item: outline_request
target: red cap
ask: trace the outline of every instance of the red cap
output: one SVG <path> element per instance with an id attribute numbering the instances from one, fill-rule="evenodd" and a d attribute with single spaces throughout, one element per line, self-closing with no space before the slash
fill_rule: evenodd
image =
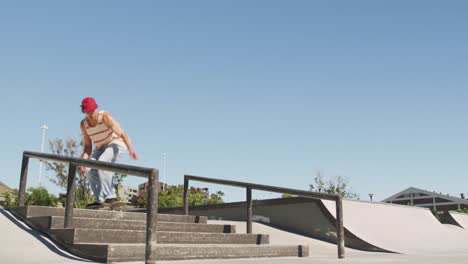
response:
<path id="1" fill-rule="evenodd" d="M 90 97 L 86 97 L 86 98 L 82 100 L 81 108 L 83 113 L 91 112 L 97 109 L 98 107 L 98 106 L 94 98 Z"/>

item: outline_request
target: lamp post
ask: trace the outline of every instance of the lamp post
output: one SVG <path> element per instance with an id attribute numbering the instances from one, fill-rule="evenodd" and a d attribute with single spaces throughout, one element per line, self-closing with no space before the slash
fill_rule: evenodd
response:
<path id="1" fill-rule="evenodd" d="M 163 175 L 161 183 L 162 183 L 162 189 L 164 192 L 165 188 L 165 184 L 164 180 L 165 182 L 166 170 L 166 153 L 163 153 Z"/>
<path id="2" fill-rule="evenodd" d="M 45 131 L 49 128 L 45 125 L 43 125 L 42 127 L 41 125 L 42 133 L 42 139 L 41 148 L 41 152 L 43 152 L 44 148 L 45 135 Z M 41 183 L 42 169 L 42 160 L 40 160 L 39 167 L 38 183 L 39 187 L 41 187 Z"/>
<path id="3" fill-rule="evenodd" d="M 371 203 L 372 201 L 372 199 L 374 194 L 368 194 L 370 198 Z"/>

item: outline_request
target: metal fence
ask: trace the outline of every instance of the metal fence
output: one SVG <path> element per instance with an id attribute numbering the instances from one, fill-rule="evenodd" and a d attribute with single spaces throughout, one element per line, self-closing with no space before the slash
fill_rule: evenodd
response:
<path id="1" fill-rule="evenodd" d="M 34 158 L 42 160 L 47 160 L 65 163 L 69 163 L 68 170 L 68 178 L 66 200 L 64 228 L 73 228 L 73 214 L 74 200 L 76 185 L 76 171 L 78 166 L 82 166 L 97 169 L 109 171 L 130 175 L 148 178 L 148 193 L 146 238 L 145 263 L 156 263 L 156 248 L 157 242 L 156 238 L 157 226 L 158 202 L 158 190 L 157 186 L 159 173 L 157 169 L 133 166 L 115 163 L 90 160 L 43 153 L 25 151 L 23 154 L 19 189 L 18 206 L 24 206 L 25 202 L 26 189 L 28 170 L 29 159 Z"/>
<path id="2" fill-rule="evenodd" d="M 232 186 L 237 187 L 246 188 L 246 206 L 247 218 L 246 222 L 247 226 L 247 233 L 252 234 L 252 215 L 253 211 L 252 206 L 252 189 L 280 193 L 294 195 L 316 199 L 332 200 L 336 202 L 336 222 L 337 236 L 338 258 L 343 259 L 345 256 L 345 240 L 343 222 L 343 212 L 342 197 L 339 195 L 314 192 L 271 186 L 249 183 L 227 180 L 210 178 L 190 175 L 184 175 L 184 194 L 183 198 L 185 216 L 189 214 L 189 181 L 195 181 L 211 183 Z"/>

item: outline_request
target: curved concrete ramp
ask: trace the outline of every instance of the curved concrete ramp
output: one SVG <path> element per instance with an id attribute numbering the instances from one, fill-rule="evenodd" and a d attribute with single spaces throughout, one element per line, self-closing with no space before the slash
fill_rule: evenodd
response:
<path id="1" fill-rule="evenodd" d="M 258 200 L 254 201 L 253 210 L 253 220 L 279 229 L 336 244 L 336 220 L 320 200 L 297 197 L 292 198 L 264 200 Z M 197 215 L 207 215 L 210 219 L 240 221 L 245 221 L 246 217 L 245 202 L 216 205 L 190 207 L 190 214 Z M 368 251 L 385 252 L 391 252 L 372 244 L 353 234 L 345 227 L 346 246 L 351 248 Z M 181 213 L 180 209 L 167 209 L 164 211 L 174 213 Z"/>
<path id="2" fill-rule="evenodd" d="M 455 212 L 449 212 L 449 215 L 455 220 L 458 225 L 466 230 L 468 230 L 468 214 Z"/>
<path id="3" fill-rule="evenodd" d="M 441 224 L 428 209 L 384 203 L 373 203 L 351 200 L 343 200 L 344 210 L 344 222 L 346 243 L 347 247 L 368 251 L 373 251 L 403 253 L 424 253 L 437 252 L 442 253 L 460 250 L 468 253 L 468 230 L 451 225 Z M 254 201 L 253 216 L 254 221 L 290 232 L 329 242 L 336 243 L 336 233 L 335 202 L 294 197 L 283 199 L 261 200 Z M 190 207 L 190 213 L 196 215 L 205 215 L 213 219 L 222 220 L 245 221 L 246 217 L 245 202 L 227 204 Z M 167 209 L 173 212 L 182 209 Z"/>
<path id="4" fill-rule="evenodd" d="M 271 227 L 267 225 L 259 223 L 252 223 L 252 229 L 254 233 L 270 234 L 270 245 L 296 245 L 297 243 L 301 243 L 305 245 L 309 245 L 309 256 L 320 257 L 331 259 L 337 259 L 337 249 L 336 245 L 323 241 L 300 235 Z M 246 221 L 213 220 L 208 220 L 208 223 L 215 224 L 227 224 L 236 226 L 236 232 L 241 233 L 246 233 Z M 346 256 L 365 256 L 368 254 L 382 254 L 380 253 L 370 253 L 347 248 L 346 251 Z M 381 255 L 387 255 L 386 253 Z"/>
<path id="5" fill-rule="evenodd" d="M 388 204 L 386 203 L 373 203 L 350 200 L 343 200 L 344 227 L 358 237 L 371 244 L 390 251 L 402 253 L 429 252 L 438 252 L 449 251 L 458 249 L 463 250 L 468 250 L 468 232 L 447 227 L 439 222 L 428 209 L 415 207 Z M 325 206 L 332 215 L 336 216 L 335 207 L 335 202 L 329 201 L 322 201 Z"/>
<path id="6" fill-rule="evenodd" d="M 49 240 L 36 231 L 31 229 L 11 215 L 8 211 L 0 208 L 0 232 L 1 236 L 0 243 L 0 249 L 1 263 L 17 264 L 36 263 L 50 263 L 54 264 L 77 263 L 95 263 L 74 256 L 60 249 Z"/>

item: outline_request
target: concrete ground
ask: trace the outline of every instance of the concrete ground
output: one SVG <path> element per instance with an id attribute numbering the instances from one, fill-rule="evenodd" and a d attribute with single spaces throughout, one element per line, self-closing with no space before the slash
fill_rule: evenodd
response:
<path id="1" fill-rule="evenodd" d="M 247 259 L 225 260 L 177 261 L 167 262 L 162 261 L 158 263 L 173 264 L 183 264 L 187 263 L 202 264 L 212 264 L 216 263 L 231 264 L 314 264 L 329 264 L 334 263 L 365 264 L 375 263 L 416 264 L 422 263 L 427 264 L 439 264 L 443 263 L 458 264 L 464 264 L 468 263 L 468 250 L 447 250 L 430 253 L 398 254 L 365 252 L 346 248 L 346 259 L 337 259 L 337 249 L 336 245 L 283 231 L 266 226 L 262 224 L 253 223 L 253 233 L 261 233 L 270 234 L 270 244 L 282 245 L 299 244 L 309 244 L 309 257 L 305 258 L 290 258 Z M 234 224 L 238 233 L 245 233 L 246 227 L 245 222 L 229 221 L 213 221 L 211 220 L 207 223 L 215 223 Z M 404 239 L 404 233 L 401 238 Z M 443 240 L 439 243 L 443 244 Z"/>
<path id="2" fill-rule="evenodd" d="M 0 207 L 0 262 L 7 264 L 46 263 L 56 264 L 75 263 L 95 263 L 74 256 L 60 249 L 46 237 L 41 235 L 40 233 L 30 228 L 25 224 L 17 219 L 9 212 Z"/>
<path id="3" fill-rule="evenodd" d="M 468 250 L 443 250 L 431 253 L 397 254 L 363 252 L 346 248 L 346 259 L 337 259 L 337 249 L 335 245 L 275 229 L 255 222 L 252 229 L 256 233 L 270 234 L 270 244 L 308 244 L 310 248 L 309 257 L 305 258 L 290 258 L 243 259 L 225 260 L 201 260 L 179 261 L 157 261 L 161 264 L 183 264 L 187 263 L 200 264 L 213 264 L 217 263 L 228 264 L 310 264 L 346 263 L 353 264 L 394 263 L 398 264 L 411 263 L 438 264 L 442 263 L 457 264 L 468 263 Z M 96 263 L 87 260 L 81 259 L 59 249 L 49 240 L 36 231 L 32 230 L 21 222 L 17 220 L 7 211 L 0 209 L 0 255 L 1 263 L 17 264 L 34 263 L 49 263 L 53 264 L 78 263 Z M 245 223 L 229 221 L 208 221 L 212 223 L 224 223 L 235 224 L 238 233 L 245 232 Z M 401 239 L 404 240 L 405 235 L 401 233 Z M 135 264 L 144 262 L 131 262 Z M 439 242 L 443 244 L 444 240 Z"/>

